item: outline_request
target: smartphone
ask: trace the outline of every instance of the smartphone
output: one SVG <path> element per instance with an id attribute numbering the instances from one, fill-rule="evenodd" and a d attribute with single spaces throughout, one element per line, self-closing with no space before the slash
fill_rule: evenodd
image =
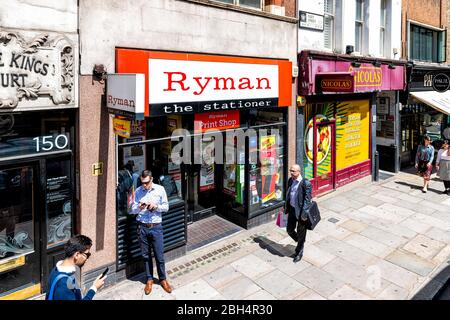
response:
<path id="1" fill-rule="evenodd" d="M 101 278 L 105 277 L 109 270 L 109 267 L 107 267 L 104 271 L 101 276 Z"/>

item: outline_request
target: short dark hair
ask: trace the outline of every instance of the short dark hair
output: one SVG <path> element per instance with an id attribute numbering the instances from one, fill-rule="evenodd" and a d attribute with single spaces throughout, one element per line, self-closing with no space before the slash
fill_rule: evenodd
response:
<path id="1" fill-rule="evenodd" d="M 65 258 L 67 258 L 72 257 L 75 253 L 80 252 L 84 252 L 92 246 L 92 241 L 89 237 L 82 235 L 77 235 L 68 240 L 68 241 L 65 246 Z"/>
<path id="2" fill-rule="evenodd" d="M 430 136 L 426 135 L 423 135 L 422 140 L 422 144 L 423 146 L 426 140 L 431 142 L 431 140 Z"/>
<path id="3" fill-rule="evenodd" d="M 152 172 L 149 170 L 143 170 L 140 176 L 142 178 L 150 177 L 151 179 L 152 175 Z"/>

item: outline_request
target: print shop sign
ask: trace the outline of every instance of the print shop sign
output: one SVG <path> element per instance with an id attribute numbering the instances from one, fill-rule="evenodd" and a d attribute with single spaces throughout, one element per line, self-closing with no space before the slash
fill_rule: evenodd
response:
<path id="1" fill-rule="evenodd" d="M 202 112 L 227 111 L 243 109 L 258 109 L 278 106 L 279 82 L 278 65 L 197 61 L 149 59 L 149 95 L 150 115 L 161 115 L 195 113 Z"/>

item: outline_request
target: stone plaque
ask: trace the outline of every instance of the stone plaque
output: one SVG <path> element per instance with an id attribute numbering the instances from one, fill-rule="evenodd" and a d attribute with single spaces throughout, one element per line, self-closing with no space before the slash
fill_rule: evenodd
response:
<path id="1" fill-rule="evenodd" d="M 24 35 L 17 32 L 0 29 L 0 112 L 7 112 L 23 110 L 32 110 L 69 107 L 75 107 L 75 95 L 76 77 L 74 73 L 76 69 L 75 64 L 75 55 L 73 41 L 64 35 L 56 34 L 29 32 Z"/>

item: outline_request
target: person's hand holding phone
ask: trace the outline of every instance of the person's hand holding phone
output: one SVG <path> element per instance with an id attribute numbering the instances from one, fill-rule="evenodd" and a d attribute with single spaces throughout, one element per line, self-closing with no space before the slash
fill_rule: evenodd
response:
<path id="1" fill-rule="evenodd" d="M 140 210 L 144 210 L 148 205 L 146 203 L 142 202 L 140 202 L 139 206 Z"/>
<path id="2" fill-rule="evenodd" d="M 103 277 L 102 278 L 103 274 L 102 274 L 97 277 L 93 284 L 97 289 L 97 290 L 101 289 L 104 285 L 105 281 L 107 277 L 106 275 Z"/>
<path id="3" fill-rule="evenodd" d="M 155 210 L 157 207 L 157 205 L 152 202 L 150 202 L 149 204 L 148 202 L 147 208 L 150 210 Z"/>

